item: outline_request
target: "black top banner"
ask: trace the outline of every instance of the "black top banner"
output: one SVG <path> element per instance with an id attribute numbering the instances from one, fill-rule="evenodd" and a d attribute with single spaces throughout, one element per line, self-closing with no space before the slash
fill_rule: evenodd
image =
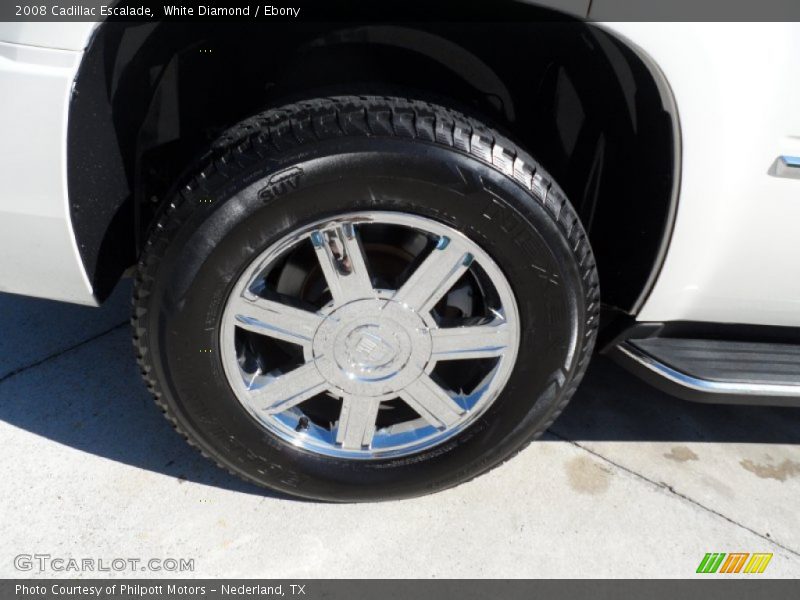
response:
<path id="1" fill-rule="evenodd" d="M 424 1 L 418 0 L 284 0 L 274 5 L 267 1 L 241 0 L 169 1 L 155 2 L 147 0 L 3 0 L 0 4 L 0 22 L 54 22 L 115 20 L 141 22 L 166 20 L 193 21 L 302 21 L 311 22 L 349 21 L 393 22 L 402 21 L 444 21 L 451 22 L 568 20 L 617 21 L 800 21 L 800 0 L 432 0 Z"/>

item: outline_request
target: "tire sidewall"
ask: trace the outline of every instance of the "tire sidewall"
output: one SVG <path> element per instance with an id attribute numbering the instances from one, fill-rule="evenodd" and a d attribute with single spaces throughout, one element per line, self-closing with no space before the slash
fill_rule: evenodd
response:
<path id="1" fill-rule="evenodd" d="M 149 303 L 148 333 L 158 359 L 154 365 L 164 386 L 164 399 L 201 449 L 246 478 L 295 495 L 319 499 L 358 500 L 412 496 L 445 488 L 477 475 L 504 460 L 547 426 L 563 405 L 564 392 L 575 372 L 584 331 L 585 297 L 580 269 L 569 243 L 541 199 L 492 166 L 461 152 L 412 140 L 349 138 L 329 141 L 247 166 L 232 168 L 223 185 L 195 191 L 192 200 L 183 203 L 176 221 L 182 223 L 160 264 Z M 234 396 L 221 363 L 219 323 L 230 291 L 254 258 L 289 232 L 327 217 L 355 211 L 400 211 L 428 217 L 457 229 L 482 247 L 503 270 L 517 299 L 521 328 L 518 359 L 502 394 L 483 415 L 461 433 L 432 448 L 406 457 L 354 461 L 322 456 L 290 446 L 259 425 Z"/>

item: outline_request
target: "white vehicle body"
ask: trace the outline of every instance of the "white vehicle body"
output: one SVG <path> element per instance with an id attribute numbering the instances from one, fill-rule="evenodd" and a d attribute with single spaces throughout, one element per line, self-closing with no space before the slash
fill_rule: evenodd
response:
<path id="1" fill-rule="evenodd" d="M 279 20 L 188 23 L 178 19 L 0 24 L 0 291 L 89 305 L 103 303 L 123 275 L 135 267 L 131 326 L 140 370 L 157 403 L 180 433 L 220 465 L 250 481 L 294 496 L 347 502 L 412 496 L 457 485 L 502 463 L 549 428 L 573 395 L 594 354 L 605 354 L 661 390 L 694 402 L 800 406 L 800 116 L 800 75 L 793 66 L 800 51 L 800 23 L 599 21 L 613 0 L 506 0 L 497 7 L 437 4 L 441 12 L 418 19 L 359 19 L 319 18 L 290 26 Z M 520 17 L 492 23 L 485 19 L 506 7 Z"/>
<path id="2" fill-rule="evenodd" d="M 636 48 L 661 70 L 674 98 L 680 125 L 680 180 L 677 213 L 665 260 L 655 283 L 636 316 L 641 321 L 701 321 L 800 327 L 800 236 L 796 233 L 800 215 L 800 179 L 776 175 L 770 170 L 781 156 L 800 157 L 800 113 L 795 105 L 800 94 L 800 78 L 794 64 L 800 51 L 800 23 L 602 23 L 603 27 Z M 96 304 L 89 278 L 83 269 L 69 215 L 66 170 L 68 107 L 77 70 L 96 23 L 0 24 L 0 179 L 0 290 L 85 304 Z"/>

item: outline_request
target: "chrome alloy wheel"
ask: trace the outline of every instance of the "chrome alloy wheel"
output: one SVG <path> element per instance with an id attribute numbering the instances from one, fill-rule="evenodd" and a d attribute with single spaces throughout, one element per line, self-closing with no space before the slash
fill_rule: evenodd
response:
<path id="1" fill-rule="evenodd" d="M 350 459 L 372 459 L 407 455 L 433 447 L 466 428 L 490 407 L 506 384 L 515 362 L 521 333 L 517 305 L 506 277 L 486 252 L 460 232 L 426 217 L 394 212 L 359 212 L 321 221 L 287 235 L 258 256 L 236 282 L 225 305 L 220 332 L 221 356 L 226 376 L 239 402 L 264 428 L 293 445 L 318 454 Z"/>

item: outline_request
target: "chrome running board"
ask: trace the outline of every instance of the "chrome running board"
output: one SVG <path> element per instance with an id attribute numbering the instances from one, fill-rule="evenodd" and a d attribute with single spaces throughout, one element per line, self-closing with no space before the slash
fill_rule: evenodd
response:
<path id="1" fill-rule="evenodd" d="M 800 406 L 800 346 L 781 344 L 762 344 L 701 340 L 683 340 L 667 338 L 650 338 L 642 340 L 627 340 L 615 346 L 608 354 L 623 366 L 663 391 L 683 399 L 702 402 L 792 406 Z"/>

